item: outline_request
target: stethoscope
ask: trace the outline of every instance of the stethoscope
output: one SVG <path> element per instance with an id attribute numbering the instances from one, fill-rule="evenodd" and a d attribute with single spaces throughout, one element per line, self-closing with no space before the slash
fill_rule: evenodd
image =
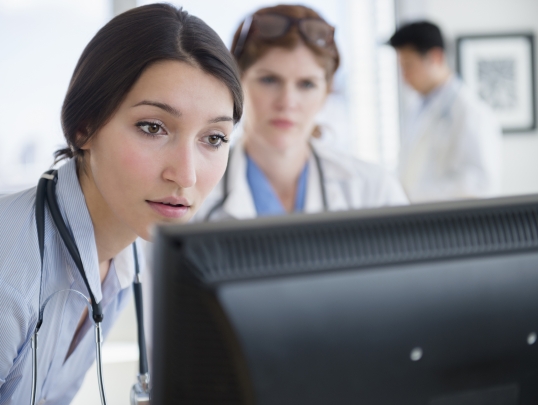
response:
<path id="1" fill-rule="evenodd" d="M 224 205 L 228 198 L 230 193 L 229 184 L 229 170 L 232 154 L 236 151 L 232 149 L 229 154 L 228 160 L 228 164 L 222 180 L 223 186 L 223 195 L 221 199 L 210 209 L 204 218 L 205 222 L 209 222 L 214 213 Z M 318 173 L 319 182 L 321 193 L 323 207 L 323 211 L 328 211 L 328 201 L 325 184 L 325 177 L 323 168 L 321 162 L 321 160 L 314 147 L 310 143 L 309 145 L 316 164 L 316 168 Z"/>
<path id="2" fill-rule="evenodd" d="M 37 381 L 37 365 L 38 336 L 40 328 L 43 322 L 43 316 L 45 307 L 51 298 L 58 293 L 70 292 L 84 299 L 95 325 L 96 361 L 99 390 L 102 405 L 106 405 L 106 397 L 104 387 L 102 369 L 102 333 L 101 324 L 103 320 L 103 313 L 100 303 L 97 303 L 88 282 L 77 246 L 64 221 L 59 208 L 56 196 L 57 170 L 50 170 L 43 174 L 37 186 L 36 199 L 36 214 L 37 230 L 41 264 L 40 298 L 39 302 L 41 303 L 44 249 L 45 221 L 45 205 L 48 204 L 49 210 L 54 223 L 88 290 L 89 298 L 79 291 L 68 289 L 58 291 L 50 295 L 40 307 L 37 324 L 31 339 L 32 357 L 32 382 L 31 405 L 35 405 Z M 149 382 L 149 374 L 143 322 L 142 286 L 140 279 L 140 271 L 136 243 L 132 243 L 135 267 L 135 279 L 133 283 L 137 321 L 138 342 L 139 350 L 139 370 L 138 381 L 131 390 L 131 404 L 149 404 L 150 395 Z"/>

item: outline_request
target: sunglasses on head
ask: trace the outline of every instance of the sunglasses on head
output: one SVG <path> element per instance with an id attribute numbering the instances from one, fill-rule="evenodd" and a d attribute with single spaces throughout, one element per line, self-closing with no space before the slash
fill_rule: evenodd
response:
<path id="1" fill-rule="evenodd" d="M 254 37 L 265 39 L 275 39 L 284 36 L 293 26 L 297 27 L 300 34 L 305 41 L 320 48 L 325 48 L 331 45 L 334 40 L 334 34 L 335 28 L 320 18 L 294 18 L 289 16 L 278 14 L 266 14 L 258 15 L 254 14 L 246 18 L 244 22 L 237 42 L 233 51 L 234 57 L 239 58 L 243 50 L 249 34 Z"/>

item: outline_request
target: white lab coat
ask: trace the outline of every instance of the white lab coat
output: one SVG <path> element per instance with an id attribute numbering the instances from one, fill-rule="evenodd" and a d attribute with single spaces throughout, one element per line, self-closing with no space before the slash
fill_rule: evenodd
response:
<path id="1" fill-rule="evenodd" d="M 411 203 L 481 197 L 491 197 L 500 193 L 501 162 L 501 129 L 489 107 L 469 90 L 460 79 L 453 77 L 434 93 L 418 113 L 411 115 L 410 122 L 402 138 L 399 173 L 401 182 Z"/>
<path id="2" fill-rule="evenodd" d="M 378 166 L 364 162 L 333 150 L 322 141 L 313 139 L 312 145 L 320 159 L 324 177 L 329 210 L 333 211 L 377 207 L 387 205 L 402 205 L 408 203 L 406 196 L 396 178 L 388 175 Z M 247 179 L 247 160 L 243 144 L 240 140 L 232 149 L 228 169 L 228 184 L 229 194 L 224 204 L 210 215 L 209 220 L 232 219 L 244 219 L 255 218 L 257 214 L 255 206 Z M 312 155 L 309 162 L 310 168 L 308 175 L 304 212 L 309 213 L 323 212 L 323 203 L 321 186 L 315 159 Z M 212 208 L 222 200 L 224 189 L 222 180 L 208 197 L 196 215 L 194 221 L 204 221 Z"/>

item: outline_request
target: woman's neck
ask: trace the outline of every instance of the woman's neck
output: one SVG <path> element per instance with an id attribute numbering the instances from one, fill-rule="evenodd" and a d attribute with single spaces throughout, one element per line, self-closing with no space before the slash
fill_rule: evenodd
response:
<path id="1" fill-rule="evenodd" d="M 113 258 L 136 239 L 136 234 L 119 221 L 112 211 L 109 208 L 98 189 L 94 181 L 90 168 L 77 167 L 77 173 L 79 181 L 93 225 L 98 257 L 101 283 L 108 273 L 110 261 Z"/>
<path id="2" fill-rule="evenodd" d="M 245 136 L 244 144 L 246 152 L 262 171 L 265 175 L 279 198 L 285 209 L 289 212 L 293 211 L 298 180 L 310 154 L 310 147 L 306 142 L 281 150 L 275 148 L 270 146 L 258 137 L 250 136 Z"/>

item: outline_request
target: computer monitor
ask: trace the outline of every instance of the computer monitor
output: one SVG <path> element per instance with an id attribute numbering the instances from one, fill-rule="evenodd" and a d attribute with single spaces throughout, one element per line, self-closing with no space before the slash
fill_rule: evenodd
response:
<path id="1" fill-rule="evenodd" d="M 153 394 L 153 404 L 243 404 L 274 405 L 301 404 L 526 405 L 538 402 L 538 196 L 534 196 L 332 213 L 162 227 L 158 230 L 155 248 Z"/>

